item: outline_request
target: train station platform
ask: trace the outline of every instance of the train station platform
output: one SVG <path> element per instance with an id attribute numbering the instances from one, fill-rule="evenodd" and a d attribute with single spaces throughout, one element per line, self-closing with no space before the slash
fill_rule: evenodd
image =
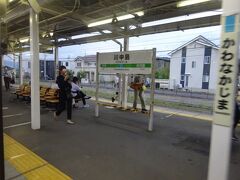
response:
<path id="1" fill-rule="evenodd" d="M 9 179 L 46 179 L 56 179 L 117 180 L 144 180 L 148 179 L 155 180 L 179 180 L 183 179 L 188 180 L 203 180 L 207 179 L 211 126 L 211 122 L 192 117 L 180 115 L 163 111 L 154 112 L 154 132 L 147 132 L 147 119 L 145 114 L 126 112 L 110 107 L 100 107 L 100 118 L 94 117 L 94 101 L 89 101 L 90 108 L 73 109 L 73 117 L 74 125 L 68 125 L 65 121 L 66 116 L 65 112 L 56 120 L 53 119 L 53 112 L 48 109 L 41 108 L 41 130 L 32 130 L 30 126 L 30 105 L 22 101 L 16 100 L 13 95 L 3 92 L 5 147 L 6 178 Z M 230 167 L 230 180 L 238 180 L 240 176 L 239 166 L 240 166 L 240 142 L 233 142 Z M 239 128 L 236 135 L 240 136 Z"/>

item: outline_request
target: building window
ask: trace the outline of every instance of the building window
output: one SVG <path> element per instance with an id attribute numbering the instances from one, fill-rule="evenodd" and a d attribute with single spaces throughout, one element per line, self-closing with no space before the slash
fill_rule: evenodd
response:
<path id="1" fill-rule="evenodd" d="M 28 62 L 28 68 L 31 68 L 31 62 Z"/>
<path id="2" fill-rule="evenodd" d="M 192 68 L 196 68 L 196 61 L 192 61 Z"/>
<path id="3" fill-rule="evenodd" d="M 182 57 L 182 59 L 181 63 L 186 63 L 186 57 Z"/>
<path id="4" fill-rule="evenodd" d="M 66 64 L 66 68 L 69 64 L 68 62 L 64 63 Z"/>
<path id="5" fill-rule="evenodd" d="M 77 63 L 77 67 L 81 67 L 81 63 Z"/>
<path id="6" fill-rule="evenodd" d="M 204 64 L 210 64 L 211 58 L 211 56 L 205 56 L 204 59 Z"/>
<path id="7" fill-rule="evenodd" d="M 184 75 L 181 75 L 181 81 L 184 81 Z"/>
<path id="8" fill-rule="evenodd" d="M 203 75 L 203 82 L 209 82 L 209 75 Z"/>

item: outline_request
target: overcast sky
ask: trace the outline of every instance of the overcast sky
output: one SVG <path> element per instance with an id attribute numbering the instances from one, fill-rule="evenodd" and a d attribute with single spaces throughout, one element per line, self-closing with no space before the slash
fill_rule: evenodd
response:
<path id="1" fill-rule="evenodd" d="M 220 26 L 214 26 L 212 27 L 201 28 L 182 31 L 178 31 L 148 35 L 138 37 L 134 37 L 130 38 L 129 47 L 130 50 L 141 50 L 146 49 L 157 48 L 157 56 L 167 56 L 167 53 L 177 48 L 183 44 L 200 35 L 201 35 L 210 40 L 215 44 L 219 45 L 220 35 L 220 30 L 221 30 Z M 77 56 L 92 55 L 97 53 L 95 52 L 108 52 L 119 51 L 119 45 L 112 41 L 104 41 L 106 42 L 91 43 L 87 44 L 70 46 L 66 47 L 60 48 L 59 53 L 59 58 L 74 58 Z"/>
<path id="2" fill-rule="evenodd" d="M 220 37 L 220 30 L 221 30 L 220 26 L 209 27 L 203 28 L 193 29 L 182 31 L 178 31 L 148 35 L 138 37 L 134 37 L 130 38 L 129 45 L 130 45 L 129 50 L 139 50 L 155 48 L 157 49 L 157 57 L 163 57 L 168 56 L 168 53 L 189 41 L 200 35 L 201 35 L 208 39 L 217 45 L 219 45 Z M 114 52 L 119 51 L 119 45 L 112 41 L 107 41 L 103 42 L 93 43 L 63 47 L 59 49 L 59 59 L 62 60 L 69 60 L 67 59 L 73 60 L 78 56 L 93 55 L 97 52 Z M 40 59 L 54 60 L 54 54 L 44 54 L 40 53 Z M 29 60 L 30 56 L 29 52 L 25 52 L 23 56 L 23 60 Z M 13 61 L 12 56 L 11 55 L 3 57 L 5 61 Z M 123 40 L 121 39 L 118 41 L 122 42 Z"/>

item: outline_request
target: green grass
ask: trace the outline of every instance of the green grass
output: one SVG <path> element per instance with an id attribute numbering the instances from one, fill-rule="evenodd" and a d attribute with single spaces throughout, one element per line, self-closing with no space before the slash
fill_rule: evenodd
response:
<path id="1" fill-rule="evenodd" d="M 180 102 L 176 102 L 164 101 L 159 99 L 155 99 L 155 101 L 154 101 L 156 106 L 171 108 L 175 109 L 191 111 L 198 112 L 206 112 L 210 113 L 213 111 L 213 107 L 208 106 L 203 104 L 196 105 L 185 103 Z M 104 90 L 105 92 L 100 91 L 99 93 L 99 97 L 102 98 L 109 99 L 109 101 L 114 94 L 114 91 L 112 90 Z M 91 96 L 95 96 L 95 94 L 96 90 L 94 88 L 90 88 L 84 87 L 84 90 L 87 95 Z M 134 98 L 132 94 L 128 94 L 128 101 L 129 103 L 133 103 L 133 100 Z M 146 104 L 150 104 L 150 98 L 145 98 L 146 100 Z"/>

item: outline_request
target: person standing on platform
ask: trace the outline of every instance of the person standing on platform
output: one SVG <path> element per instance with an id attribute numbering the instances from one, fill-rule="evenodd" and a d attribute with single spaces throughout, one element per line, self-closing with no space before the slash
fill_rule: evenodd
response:
<path id="1" fill-rule="evenodd" d="M 145 87 L 144 86 L 144 82 L 142 77 L 138 75 L 134 77 L 134 81 L 130 84 L 130 86 L 134 91 L 134 95 L 133 110 L 136 111 L 137 109 L 137 96 L 139 96 L 141 104 L 142 110 L 141 112 L 144 113 L 148 112 L 147 111 L 145 107 L 145 103 L 143 97 L 143 92 Z"/>
<path id="2" fill-rule="evenodd" d="M 73 124 L 75 123 L 71 120 L 72 116 L 72 98 L 71 89 L 72 87 L 70 82 L 69 81 L 69 77 L 67 73 L 66 68 L 65 66 L 60 66 L 59 71 L 59 75 L 57 78 L 56 82 L 59 88 L 59 103 L 57 107 L 57 111 L 55 112 L 54 113 L 54 118 L 58 117 L 65 109 L 67 105 L 67 123 L 69 124 Z"/>
<path id="3" fill-rule="evenodd" d="M 234 141 L 238 141 L 239 138 L 236 136 L 236 128 L 239 122 L 240 118 L 240 112 L 238 103 L 236 101 L 235 105 L 234 120 L 233 124 L 232 137 L 233 142 Z"/>
<path id="4" fill-rule="evenodd" d="M 6 66 L 4 69 L 3 77 L 4 75 L 4 82 L 6 90 L 7 91 L 11 90 L 10 89 L 11 74 L 9 72 Z"/>

